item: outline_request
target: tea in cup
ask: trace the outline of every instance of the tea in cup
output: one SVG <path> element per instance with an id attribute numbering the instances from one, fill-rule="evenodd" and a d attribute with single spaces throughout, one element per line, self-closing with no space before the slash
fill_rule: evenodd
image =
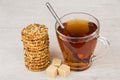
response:
<path id="1" fill-rule="evenodd" d="M 93 54 L 94 56 L 94 51 L 96 47 L 96 43 L 97 44 L 99 39 L 102 39 L 103 41 L 103 43 L 108 43 L 104 46 L 109 46 L 109 42 L 108 41 L 101 38 L 99 34 L 100 25 L 98 19 L 91 15 L 87 13 L 79 12 L 73 12 L 75 13 L 71 13 L 67 14 L 60 18 L 61 21 L 64 26 L 64 28 L 63 28 L 56 22 L 55 26 L 57 38 L 58 39 L 59 45 L 63 54 L 64 60 L 65 63 L 70 66 L 71 70 L 77 71 L 81 71 L 86 69 L 89 68 L 92 62 Z"/>

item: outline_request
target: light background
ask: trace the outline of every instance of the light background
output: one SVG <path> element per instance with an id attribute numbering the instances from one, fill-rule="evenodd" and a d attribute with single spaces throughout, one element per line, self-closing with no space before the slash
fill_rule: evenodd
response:
<path id="1" fill-rule="evenodd" d="M 91 14 L 98 18 L 100 22 L 101 31 L 101 35 L 105 36 L 110 41 L 111 45 L 110 53 L 106 55 L 102 58 L 94 61 L 92 66 L 88 69 L 84 71 L 78 72 L 73 72 L 73 70 L 68 78 L 57 77 L 56 80 L 120 80 L 120 76 L 119 78 L 120 72 L 120 0 L 0 0 L 0 80 L 51 80 L 53 79 L 47 77 L 45 73 L 45 71 L 39 72 L 31 72 L 27 70 L 24 66 L 23 50 L 23 46 L 21 40 L 21 30 L 26 26 L 33 23 L 37 23 L 44 24 L 48 27 L 49 31 L 50 45 L 51 59 L 54 57 L 62 58 L 61 52 L 58 45 L 55 33 L 54 24 L 55 24 L 55 20 L 52 16 L 50 12 L 48 10 L 45 5 L 45 3 L 49 1 L 54 7 L 55 10 L 60 17 L 65 14 L 71 12 L 86 12 Z M 101 49 L 101 53 L 103 52 Z"/>

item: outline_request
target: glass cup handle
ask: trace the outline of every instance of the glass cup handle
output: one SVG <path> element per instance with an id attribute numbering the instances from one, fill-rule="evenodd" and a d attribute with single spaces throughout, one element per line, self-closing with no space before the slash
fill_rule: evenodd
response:
<path id="1" fill-rule="evenodd" d="M 96 48 L 98 49 L 95 49 L 95 51 L 92 57 L 92 61 L 96 60 L 97 59 L 101 58 L 108 53 L 110 52 L 108 52 L 110 48 L 110 42 L 104 37 L 96 36 L 98 37 L 96 37 L 98 41 L 97 44 Z M 102 44 L 101 45 L 101 43 L 102 43 Z"/>

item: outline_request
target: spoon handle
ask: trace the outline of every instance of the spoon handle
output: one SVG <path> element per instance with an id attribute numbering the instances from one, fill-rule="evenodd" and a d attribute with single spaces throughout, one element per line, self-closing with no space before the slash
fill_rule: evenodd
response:
<path id="1" fill-rule="evenodd" d="M 59 24 L 60 25 L 63 30 L 64 28 L 64 27 L 62 23 L 56 13 L 48 1 L 46 4 L 46 5 L 49 10 L 52 14 L 53 16 Z"/>

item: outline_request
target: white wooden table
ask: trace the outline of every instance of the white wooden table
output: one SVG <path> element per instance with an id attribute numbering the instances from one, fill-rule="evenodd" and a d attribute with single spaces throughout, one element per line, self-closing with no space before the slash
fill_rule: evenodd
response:
<path id="1" fill-rule="evenodd" d="M 39 72 L 32 72 L 27 70 L 24 66 L 23 50 L 23 46 L 21 40 L 21 30 L 26 26 L 32 23 L 37 23 L 44 24 L 49 28 L 50 48 L 51 56 L 51 60 L 53 57 L 57 57 L 62 59 L 62 55 L 58 45 L 55 33 L 55 31 L 54 27 L 55 21 L 54 19 L 44 4 L 48 1 L 56 8 L 53 9 L 55 9 L 59 16 L 61 16 L 67 13 L 72 12 L 86 12 L 91 14 L 98 18 L 100 22 L 101 26 L 101 35 L 103 35 L 108 38 L 109 42 L 110 40 L 111 46 L 110 53 L 105 56 L 104 57 L 93 62 L 93 65 L 88 69 L 84 71 L 78 72 L 73 72 L 73 70 L 68 78 L 57 77 L 56 80 L 107 80 L 120 80 L 120 76 L 119 78 L 120 72 L 120 0 L 4 0 L 0 0 L 0 80 L 52 80 L 46 76 L 45 71 Z"/>

